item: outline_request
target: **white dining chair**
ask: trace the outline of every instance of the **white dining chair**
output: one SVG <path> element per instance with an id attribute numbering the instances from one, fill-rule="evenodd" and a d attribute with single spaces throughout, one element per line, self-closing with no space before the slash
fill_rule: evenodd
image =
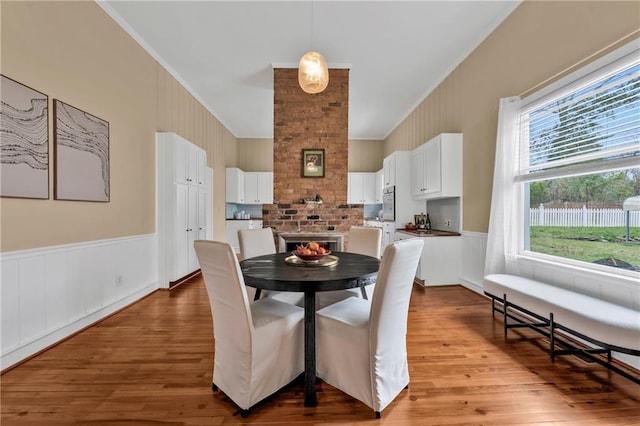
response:
<path id="1" fill-rule="evenodd" d="M 423 242 L 419 237 L 395 242 L 385 248 L 377 278 L 377 289 L 371 300 L 351 297 L 316 312 L 317 376 L 373 409 L 377 417 L 409 383 L 406 343 L 408 308 L 415 274 L 423 247 Z"/>
<path id="2" fill-rule="evenodd" d="M 276 249 L 274 236 L 272 228 L 247 229 L 238 229 L 238 237 L 240 249 L 240 258 L 242 260 L 263 255 L 276 253 Z M 304 294 L 300 292 L 289 292 L 261 291 L 258 298 L 267 297 L 271 297 L 287 303 L 295 304 L 301 307 L 303 306 Z M 250 300 L 255 300 L 256 289 L 251 287 L 246 287 L 246 291 Z"/>
<path id="3" fill-rule="evenodd" d="M 380 228 L 356 226 L 352 226 L 349 231 L 348 242 L 346 249 L 347 252 L 355 253 L 375 257 L 380 259 L 380 248 L 382 236 L 382 231 Z M 366 298 L 370 298 L 373 294 L 375 283 L 366 286 L 349 289 L 318 293 L 316 297 L 316 308 L 320 309 L 350 297 L 362 297 L 366 294 Z"/>
<path id="4" fill-rule="evenodd" d="M 213 390 L 221 389 L 240 409 L 242 417 L 246 417 L 253 406 L 274 393 L 292 381 L 304 371 L 303 340 L 303 325 L 304 309 L 269 297 L 250 303 L 248 298 L 238 260 L 230 244 L 222 242 L 197 240 L 194 244 L 206 287 L 212 313 L 215 349 L 212 385 Z"/>
<path id="5" fill-rule="evenodd" d="M 381 253 L 382 229 L 374 227 L 352 226 L 349 231 L 349 237 L 346 251 L 371 256 L 380 259 Z M 358 289 L 352 289 L 346 290 L 360 296 L 363 289 L 366 293 L 368 298 L 371 298 L 375 289 L 375 283 Z"/>

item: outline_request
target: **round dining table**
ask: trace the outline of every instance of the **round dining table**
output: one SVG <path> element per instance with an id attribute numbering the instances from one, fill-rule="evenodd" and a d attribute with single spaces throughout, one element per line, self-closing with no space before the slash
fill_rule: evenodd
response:
<path id="1" fill-rule="evenodd" d="M 317 292 L 340 290 L 355 288 L 360 288 L 375 282 L 380 264 L 380 260 L 374 257 L 348 252 L 332 252 L 331 257 L 335 262 L 301 262 L 297 259 L 291 257 L 292 253 L 281 253 L 271 254 L 250 258 L 239 262 L 244 277 L 245 285 L 263 290 L 299 292 L 304 293 L 304 405 L 309 406 L 317 406 L 317 401 L 315 389 L 316 381 L 315 311 L 315 297 Z"/>

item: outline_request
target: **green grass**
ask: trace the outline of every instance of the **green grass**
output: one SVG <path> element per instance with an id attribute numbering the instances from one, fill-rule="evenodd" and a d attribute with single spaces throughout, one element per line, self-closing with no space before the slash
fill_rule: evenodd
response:
<path id="1" fill-rule="evenodd" d="M 621 227 L 617 228 L 558 227 L 531 227 L 530 240 L 531 251 L 588 262 L 593 262 L 597 260 L 612 258 L 640 267 L 640 228 L 630 228 L 630 243 L 625 243 L 625 228 Z"/>

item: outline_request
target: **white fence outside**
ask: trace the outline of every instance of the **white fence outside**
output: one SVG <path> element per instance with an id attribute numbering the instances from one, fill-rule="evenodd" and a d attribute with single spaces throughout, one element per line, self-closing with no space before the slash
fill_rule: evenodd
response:
<path id="1" fill-rule="evenodd" d="M 590 209 L 585 206 L 581 208 L 545 208 L 542 204 L 537 208 L 530 208 L 530 226 L 569 227 L 626 227 L 627 214 L 629 217 L 629 227 L 640 227 L 640 211 L 624 211 L 621 209 Z"/>

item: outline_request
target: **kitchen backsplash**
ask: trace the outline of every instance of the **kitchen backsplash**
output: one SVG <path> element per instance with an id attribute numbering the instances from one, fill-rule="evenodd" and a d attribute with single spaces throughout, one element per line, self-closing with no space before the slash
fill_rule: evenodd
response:
<path id="1" fill-rule="evenodd" d="M 236 212 L 243 211 L 249 215 L 251 219 L 258 219 L 263 217 L 262 205 L 254 204 L 250 205 L 231 203 L 226 203 L 226 208 L 225 219 L 233 219 Z"/>
<path id="2" fill-rule="evenodd" d="M 447 198 L 449 199 L 432 200 L 426 201 L 425 210 L 421 212 L 416 212 L 416 214 L 424 213 L 428 213 L 431 221 L 432 229 L 457 232 L 461 232 L 460 202 L 460 198 Z M 451 222 L 449 227 L 446 223 L 447 219 Z"/>

